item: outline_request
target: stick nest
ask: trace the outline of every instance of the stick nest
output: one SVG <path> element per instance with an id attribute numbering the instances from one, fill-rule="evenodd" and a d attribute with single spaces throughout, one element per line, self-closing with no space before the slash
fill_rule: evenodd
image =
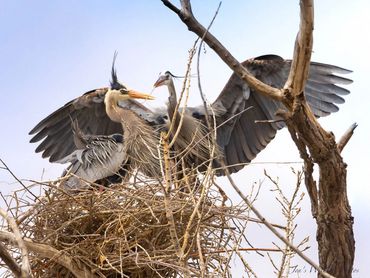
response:
<path id="1" fill-rule="evenodd" d="M 229 257 L 225 249 L 233 248 L 237 234 L 235 224 L 230 225 L 230 220 L 244 213 L 246 209 L 242 207 L 226 206 L 223 193 L 213 187 L 200 186 L 197 191 L 188 193 L 184 190 L 173 189 L 169 190 L 159 183 L 135 183 L 118 184 L 103 190 L 94 189 L 74 194 L 69 194 L 54 187 L 45 191 L 45 196 L 41 198 L 24 214 L 18 218 L 19 227 L 23 235 L 34 242 L 45 244 L 72 258 L 73 263 L 80 269 L 88 269 L 96 277 L 179 277 L 188 276 L 197 277 L 201 275 L 210 276 L 229 276 Z M 30 253 L 31 268 L 35 277 L 75 277 L 72 272 L 51 258 L 45 258 L 36 253 Z"/>

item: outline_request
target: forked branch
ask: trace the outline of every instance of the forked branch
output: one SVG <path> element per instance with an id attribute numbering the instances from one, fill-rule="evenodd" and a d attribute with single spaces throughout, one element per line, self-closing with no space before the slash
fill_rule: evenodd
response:
<path id="1" fill-rule="evenodd" d="M 190 1 L 186 0 L 181 1 L 182 9 L 179 9 L 168 0 L 162 0 L 163 4 L 176 13 L 179 17 L 187 26 L 189 30 L 195 33 L 205 41 L 209 47 L 211 47 L 228 66 L 244 80 L 249 84 L 251 88 L 258 91 L 263 94 L 268 96 L 276 100 L 283 100 L 283 95 L 282 90 L 277 89 L 270 86 L 262 82 L 254 77 L 246 68 L 242 66 L 240 62 L 227 50 L 217 38 L 202 25 L 195 18 L 192 13 Z"/>

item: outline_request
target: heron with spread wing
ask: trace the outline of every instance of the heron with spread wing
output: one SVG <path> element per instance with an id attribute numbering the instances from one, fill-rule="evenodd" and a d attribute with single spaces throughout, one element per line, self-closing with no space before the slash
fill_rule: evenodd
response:
<path id="1" fill-rule="evenodd" d="M 43 157 L 48 157 L 51 162 L 65 163 L 70 162 L 69 172 L 75 175 L 64 183 L 66 188 L 81 189 L 83 181 L 92 182 L 113 175 L 123 167 L 129 165 L 130 170 L 137 169 L 146 175 L 152 177 L 160 177 L 161 171 L 158 156 L 158 131 L 162 126 L 164 120 L 159 117 L 155 118 L 153 113 L 134 99 L 153 99 L 152 96 L 129 89 L 118 80 L 113 61 L 112 72 L 112 79 L 110 87 L 91 91 L 65 105 L 40 122 L 30 133 L 35 135 L 30 142 L 34 142 L 44 139 L 35 151 L 43 151 Z"/>
<path id="2" fill-rule="evenodd" d="M 218 97 L 212 104 L 208 114 L 215 113 L 216 125 L 216 141 L 224 163 L 231 173 L 237 172 L 253 159 L 274 138 L 277 131 L 286 125 L 281 121 L 273 121 L 278 119 L 275 114 L 280 109 L 286 109 L 282 104 L 252 90 L 237 74 L 233 73 Z M 351 71 L 335 66 L 321 63 L 311 62 L 309 74 L 304 93 L 310 107 L 316 117 L 326 116 L 339 110 L 336 104 L 344 103 L 343 96 L 349 94 L 348 90 L 337 85 L 351 84 L 352 80 L 336 75 L 350 73 Z M 266 55 L 244 61 L 243 65 L 258 79 L 275 88 L 282 88 L 287 80 L 292 62 L 275 55 Z M 189 136 L 194 133 L 196 128 L 200 125 L 207 127 L 205 110 L 204 106 L 186 108 L 185 115 L 178 137 L 189 140 L 181 143 L 186 146 L 190 141 Z M 172 129 L 175 133 L 179 125 L 180 112 L 176 111 L 177 101 L 176 93 L 172 74 L 168 71 L 160 75 L 153 87 L 158 87 L 164 85 L 168 87 L 169 95 L 167 108 L 170 120 L 174 121 L 175 128 Z M 218 170 L 217 175 L 224 175 L 224 171 Z M 214 165 L 219 166 L 219 162 Z"/>

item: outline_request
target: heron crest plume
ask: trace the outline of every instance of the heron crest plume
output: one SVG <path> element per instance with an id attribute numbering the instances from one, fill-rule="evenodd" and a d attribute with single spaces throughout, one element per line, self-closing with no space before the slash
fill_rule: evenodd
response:
<path id="1" fill-rule="evenodd" d="M 115 68 L 115 64 L 118 53 L 119 52 L 115 51 L 114 54 L 112 65 L 111 72 L 111 82 L 110 80 L 111 89 L 115 89 L 117 90 L 125 86 L 122 84 L 118 81 L 117 72 Z"/>
<path id="2" fill-rule="evenodd" d="M 182 76 L 178 75 L 174 75 L 174 74 L 167 70 L 168 71 L 162 72 L 160 72 L 159 76 L 164 75 L 169 75 L 174 78 L 187 78 L 187 76 L 186 75 Z M 191 74 L 189 75 L 188 76 L 188 77 L 193 78 L 193 77 L 197 77 L 197 74 Z"/>

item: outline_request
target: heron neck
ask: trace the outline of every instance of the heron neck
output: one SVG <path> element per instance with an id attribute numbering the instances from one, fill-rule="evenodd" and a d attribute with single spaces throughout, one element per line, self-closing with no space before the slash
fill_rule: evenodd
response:
<path id="1" fill-rule="evenodd" d="M 115 122 L 120 123 L 122 122 L 121 117 L 122 119 L 121 113 L 120 113 L 122 109 L 117 105 L 118 100 L 116 96 L 110 91 L 108 91 L 105 96 L 104 100 L 105 108 L 107 114 L 110 119 Z"/>
<path id="2" fill-rule="evenodd" d="M 145 123 L 138 115 L 133 112 L 129 110 L 123 109 L 122 108 L 120 112 L 121 122 L 124 132 L 124 136 L 125 140 L 126 141 L 130 140 L 143 133 L 147 130 L 147 127 Z"/>
<path id="3" fill-rule="evenodd" d="M 129 158 L 131 166 L 135 169 L 137 169 L 147 175 L 153 177 L 159 177 L 161 174 L 161 169 L 158 157 L 157 158 L 159 140 L 154 129 L 150 126 L 134 112 L 122 108 L 121 116 L 123 117 L 122 124 L 124 135 L 125 148 Z"/>
<path id="4" fill-rule="evenodd" d="M 168 112 L 170 119 L 173 119 L 174 117 L 177 104 L 177 97 L 173 80 L 170 80 L 170 81 L 168 84 L 169 97 L 168 98 L 169 105 L 168 106 Z M 176 119 L 178 121 L 180 116 L 178 112 L 177 110 Z"/>

